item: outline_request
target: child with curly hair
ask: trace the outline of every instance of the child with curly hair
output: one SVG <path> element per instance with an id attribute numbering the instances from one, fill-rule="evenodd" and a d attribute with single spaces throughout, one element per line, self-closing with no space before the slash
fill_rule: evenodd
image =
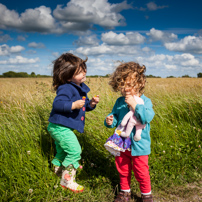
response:
<path id="1" fill-rule="evenodd" d="M 116 132 L 116 129 L 112 136 L 108 138 L 104 146 L 113 154 L 115 155 L 115 161 L 116 167 L 119 173 L 120 181 L 120 192 L 114 202 L 120 202 L 129 201 L 131 198 L 130 188 L 131 176 L 131 171 L 133 170 L 135 177 L 139 183 L 141 192 L 142 202 L 153 202 L 153 197 L 151 193 L 151 185 L 149 172 L 148 159 L 148 155 L 150 154 L 151 150 L 150 146 L 151 142 L 150 137 L 150 123 L 154 117 L 154 113 L 151 100 L 144 95 L 143 92 L 145 85 L 146 81 L 145 70 L 146 72 L 146 67 L 134 62 L 127 62 L 119 65 L 111 76 L 110 79 L 109 85 L 111 85 L 114 91 L 121 92 L 122 96 L 117 99 L 111 113 L 107 115 L 104 123 L 106 127 L 111 128 L 118 127 L 121 123 L 125 115 L 132 109 L 135 117 L 141 124 L 145 125 L 141 132 L 141 139 L 138 141 L 133 138 L 136 132 L 136 127 L 134 127 L 129 137 L 121 137 L 121 134 Z M 133 96 L 137 96 L 142 99 L 144 104 L 138 104 Z"/>
<path id="2" fill-rule="evenodd" d="M 62 175 L 60 183 L 62 187 L 67 188 L 75 192 L 82 192 L 84 189 L 84 187 L 76 183 L 75 179 L 76 175 L 76 169 L 80 166 L 79 161 L 81 158 L 81 147 L 76 136 L 73 131 L 74 129 L 82 133 L 84 132 L 85 116 L 85 112 L 95 109 L 96 105 L 99 101 L 99 95 L 95 96 L 90 101 L 86 94 L 90 91 L 89 87 L 85 84 L 87 68 L 86 63 L 87 59 L 83 60 L 80 58 L 70 53 L 64 53 L 59 58 L 54 61 L 53 76 L 53 86 L 56 91 L 56 96 L 53 102 L 52 109 L 50 114 L 49 121 L 48 130 L 51 136 L 55 140 L 56 148 L 56 153 L 55 157 L 52 161 L 56 175 Z"/>

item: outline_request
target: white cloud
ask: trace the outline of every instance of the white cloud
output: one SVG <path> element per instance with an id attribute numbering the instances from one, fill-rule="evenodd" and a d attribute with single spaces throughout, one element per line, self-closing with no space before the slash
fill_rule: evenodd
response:
<path id="1" fill-rule="evenodd" d="M 156 30 L 155 28 L 151 28 L 149 33 L 146 33 L 146 35 L 150 37 L 150 41 L 152 42 L 153 41 L 159 41 L 166 42 L 174 40 L 178 38 L 178 36 L 173 33 L 164 32 L 160 30 Z"/>
<path id="2" fill-rule="evenodd" d="M 131 5 L 127 4 L 127 0 L 116 4 L 111 4 L 106 0 L 90 0 L 86 1 L 80 0 L 71 0 L 67 3 L 66 7 L 62 7 L 62 5 L 58 5 L 54 11 L 52 16 L 52 10 L 48 7 L 42 6 L 32 9 L 26 9 L 23 13 L 19 14 L 14 10 L 10 10 L 4 5 L 0 3 L 0 28 L 5 29 L 10 29 L 10 28 L 28 32 L 53 33 L 61 33 L 77 31 L 86 31 L 92 28 L 93 24 L 95 24 L 103 27 L 112 28 L 117 26 L 121 26 L 125 25 L 125 18 L 119 13 L 125 9 L 130 9 L 133 7 Z"/>
<path id="3" fill-rule="evenodd" d="M 13 46 L 10 48 L 10 52 L 13 53 L 18 53 L 24 50 L 25 50 L 25 48 L 19 45 L 15 46 Z"/>
<path id="4" fill-rule="evenodd" d="M 86 1 L 80 0 L 71 0 L 71 1 L 67 3 L 66 7 L 62 8 L 62 6 L 58 5 L 56 9 L 53 12 L 54 17 L 60 21 L 70 22 L 73 23 L 92 24 L 96 24 L 105 27 L 113 27 L 123 25 L 125 24 L 125 19 L 119 12 L 125 9 L 129 9 L 133 7 L 130 4 L 129 6 L 125 0 L 121 3 L 115 4 L 111 4 L 106 0 L 90 0 Z"/>
<path id="5" fill-rule="evenodd" d="M 174 65 L 165 64 L 165 67 L 168 69 L 177 69 L 177 67 L 178 66 Z"/>
<path id="6" fill-rule="evenodd" d="M 19 41 L 26 41 L 26 38 L 23 36 L 18 36 L 17 39 Z"/>
<path id="7" fill-rule="evenodd" d="M 202 65 L 200 62 L 199 57 L 198 59 L 194 56 L 190 54 L 183 54 L 179 55 L 179 54 L 171 56 L 171 55 L 170 55 L 159 54 L 148 57 L 137 57 L 136 59 L 140 64 L 144 64 L 146 66 L 147 70 L 147 74 L 158 75 L 164 77 L 169 74 L 174 76 L 178 76 L 188 74 L 191 76 L 197 76 L 193 74 L 195 73 L 196 74 L 198 70 L 198 72 L 202 70 Z"/>
<path id="8" fill-rule="evenodd" d="M 0 43 L 5 43 L 9 40 L 12 40 L 12 38 L 7 34 L 3 35 L 0 35 Z"/>
<path id="9" fill-rule="evenodd" d="M 199 37 L 193 36 L 186 36 L 185 38 L 180 40 L 179 42 L 167 43 L 164 44 L 167 49 L 171 51 L 175 51 L 184 52 L 194 53 L 201 54 L 202 52 L 202 38 L 200 35 Z"/>
<path id="10" fill-rule="evenodd" d="M 49 32 L 55 28 L 55 21 L 51 14 L 51 9 L 44 6 L 41 6 L 37 8 L 33 9 L 26 9 L 25 12 L 20 15 L 16 12 L 17 11 L 7 9 L 7 7 L 2 4 L 0 4 L 0 28 L 6 28 L 4 29 L 10 28 L 14 28 L 25 31 L 32 32 Z"/>
<path id="11" fill-rule="evenodd" d="M 78 40 L 74 41 L 74 45 L 75 44 L 78 46 L 95 46 L 99 45 L 99 41 L 97 37 L 95 36 L 97 35 L 91 35 L 89 36 L 80 36 Z"/>
<path id="12" fill-rule="evenodd" d="M 163 9 L 169 6 L 164 5 L 162 6 L 156 6 L 158 5 L 153 2 L 150 2 L 145 5 L 147 5 L 147 9 L 151 11 L 154 11 L 159 9 Z"/>
<path id="13" fill-rule="evenodd" d="M 131 46 L 125 45 L 127 46 L 111 46 L 104 44 L 102 44 L 98 46 L 88 47 L 81 47 L 77 48 L 74 52 L 77 54 L 81 54 L 89 56 L 90 55 L 115 55 L 122 56 L 135 55 L 139 55 L 143 52 L 142 51 L 139 47 Z"/>
<path id="14" fill-rule="evenodd" d="M 60 56 L 59 52 L 52 52 L 52 55 L 56 58 L 58 58 Z"/>
<path id="15" fill-rule="evenodd" d="M 41 43 L 32 42 L 28 44 L 28 47 L 35 48 L 45 48 L 45 45 L 42 43 Z"/>
<path id="16" fill-rule="evenodd" d="M 90 66 L 91 71 L 96 71 L 94 72 L 99 71 L 108 71 L 112 65 L 113 64 L 111 60 L 110 62 L 107 60 L 102 60 L 99 58 L 92 58 L 88 60 L 88 70 Z"/>
<path id="17" fill-rule="evenodd" d="M 126 32 L 125 36 L 123 33 L 117 34 L 115 32 L 109 31 L 111 32 L 103 33 L 101 37 L 101 38 L 104 43 L 111 45 L 135 45 L 144 43 L 145 39 L 146 38 L 137 32 Z"/>
<path id="18" fill-rule="evenodd" d="M 22 13 L 20 18 L 22 25 L 22 29 L 26 31 L 33 31 L 44 32 L 48 32 L 55 27 L 55 21 L 51 14 L 51 9 L 44 6 L 40 6 L 40 7 L 33 9 L 26 9 L 24 13 Z"/>
<path id="19" fill-rule="evenodd" d="M 155 11 L 161 9 L 163 9 L 169 7 L 168 5 L 159 6 L 155 3 L 154 2 L 150 2 L 146 4 L 146 7 L 142 7 L 138 8 L 138 7 L 135 8 L 141 11 L 147 11 L 147 10 L 151 11 Z"/>
<path id="20" fill-rule="evenodd" d="M 19 53 L 24 50 L 25 50 L 25 48 L 21 46 L 17 45 L 19 46 L 13 46 L 9 47 L 8 45 L 4 44 L 2 45 L 0 45 L 0 56 L 4 56 L 9 55 L 13 53 Z"/>
<path id="21" fill-rule="evenodd" d="M 30 59 L 22 57 L 23 56 L 17 56 L 14 58 L 9 58 L 8 60 L 4 60 L 0 61 L 0 64 L 17 64 L 15 65 L 20 64 L 32 64 L 40 61 L 38 57 L 33 59 L 33 58 Z"/>

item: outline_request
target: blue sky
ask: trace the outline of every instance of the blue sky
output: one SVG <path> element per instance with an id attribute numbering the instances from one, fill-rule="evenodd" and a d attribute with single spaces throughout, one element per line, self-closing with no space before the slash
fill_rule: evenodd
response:
<path id="1" fill-rule="evenodd" d="M 51 75 L 52 71 L 52 61 L 65 52 L 70 52 L 82 58 L 88 57 L 87 65 L 88 69 L 87 75 L 105 75 L 113 72 L 114 68 L 118 63 L 118 61 L 134 61 L 145 65 L 147 69 L 146 74 L 164 77 L 171 76 L 180 77 L 187 74 L 193 77 L 197 77 L 197 73 L 202 72 L 202 16 L 201 11 L 202 5 L 202 1 L 196 0 L 189 1 L 163 0 L 150 1 L 144 0 L 129 1 L 117 0 L 42 0 L 28 1 L 20 0 L 16 1 L 10 0 L 1 0 L 0 5 L 0 74 L 9 71 L 22 72 Z"/>

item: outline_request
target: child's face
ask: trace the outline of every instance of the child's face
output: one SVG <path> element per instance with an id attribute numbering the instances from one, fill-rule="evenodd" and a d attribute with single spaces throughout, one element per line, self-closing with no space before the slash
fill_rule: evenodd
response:
<path id="1" fill-rule="evenodd" d="M 81 67 L 80 69 L 76 75 L 74 75 L 70 81 L 74 82 L 76 85 L 80 85 L 82 83 L 86 81 L 86 71 L 84 71 Z"/>
<path id="2" fill-rule="evenodd" d="M 120 89 L 122 96 L 124 96 L 125 97 L 127 92 L 129 92 L 132 96 L 136 95 L 139 96 L 139 92 L 132 84 L 131 79 L 130 81 L 129 79 L 125 81 L 124 85 L 120 87 Z"/>

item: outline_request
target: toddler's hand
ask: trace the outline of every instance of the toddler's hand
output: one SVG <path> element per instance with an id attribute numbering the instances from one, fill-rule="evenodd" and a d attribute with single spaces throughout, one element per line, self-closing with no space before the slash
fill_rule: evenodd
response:
<path id="1" fill-rule="evenodd" d="M 130 92 L 126 92 L 125 101 L 134 111 L 137 104 L 136 100 L 134 98 L 131 94 Z"/>
<path id="2" fill-rule="evenodd" d="M 106 121 L 107 125 L 112 125 L 113 121 L 113 115 L 106 117 Z"/>
<path id="3" fill-rule="evenodd" d="M 99 103 L 99 95 L 94 96 L 91 100 L 90 103 L 91 108 L 92 107 L 96 107 L 94 106 Z"/>
<path id="4" fill-rule="evenodd" d="M 76 109 L 80 109 L 84 106 L 85 102 L 85 100 L 78 100 L 72 103 L 72 110 Z"/>

